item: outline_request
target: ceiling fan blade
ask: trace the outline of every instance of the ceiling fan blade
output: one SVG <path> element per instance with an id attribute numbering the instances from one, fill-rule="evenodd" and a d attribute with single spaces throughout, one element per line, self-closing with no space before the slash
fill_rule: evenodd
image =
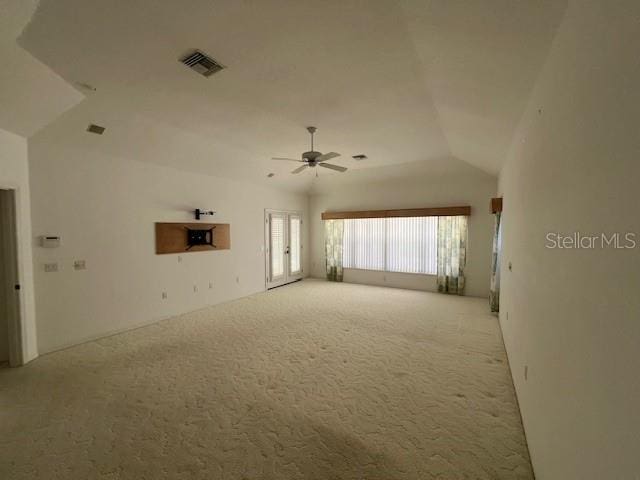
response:
<path id="1" fill-rule="evenodd" d="M 301 172 L 307 168 L 308 168 L 308 165 L 306 164 L 299 167 L 290 173 L 295 174 L 297 174 Z"/>
<path id="2" fill-rule="evenodd" d="M 327 168 L 341 172 L 344 172 L 348 170 L 346 167 L 339 166 L 331 164 L 324 163 L 320 163 L 319 166 Z"/>
<path id="3" fill-rule="evenodd" d="M 304 161 L 302 160 L 298 160 L 289 158 L 273 157 L 270 159 L 274 160 L 285 161 L 302 162 Z"/>
<path id="4" fill-rule="evenodd" d="M 336 152 L 328 152 L 330 153 L 323 154 L 319 156 L 315 159 L 317 163 L 322 162 L 341 156 L 342 155 Z"/>

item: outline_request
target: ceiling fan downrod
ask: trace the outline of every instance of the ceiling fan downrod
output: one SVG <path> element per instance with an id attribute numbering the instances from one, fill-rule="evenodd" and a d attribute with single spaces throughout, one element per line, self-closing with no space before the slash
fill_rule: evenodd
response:
<path id="1" fill-rule="evenodd" d="M 311 136 L 311 151 L 314 151 L 314 135 L 317 130 L 317 128 L 313 126 L 308 126 L 307 129 Z"/>

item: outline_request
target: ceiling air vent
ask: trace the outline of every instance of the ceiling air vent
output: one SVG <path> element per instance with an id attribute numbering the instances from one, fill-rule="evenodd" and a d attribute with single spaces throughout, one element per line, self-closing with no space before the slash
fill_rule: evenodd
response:
<path id="1" fill-rule="evenodd" d="M 182 59 L 181 62 L 190 68 L 203 76 L 208 77 L 226 68 L 210 57 L 197 50 Z"/>
<path id="2" fill-rule="evenodd" d="M 353 155 L 352 158 L 356 160 L 364 160 L 368 158 L 365 154 L 359 154 L 357 155 Z"/>
<path id="3" fill-rule="evenodd" d="M 87 129 L 87 132 L 93 133 L 95 134 L 102 135 L 106 129 L 107 128 L 94 124 L 90 124 Z"/>

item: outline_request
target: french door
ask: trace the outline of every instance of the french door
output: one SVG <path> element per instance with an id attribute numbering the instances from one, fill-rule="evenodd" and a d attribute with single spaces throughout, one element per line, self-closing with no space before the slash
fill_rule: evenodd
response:
<path id="1" fill-rule="evenodd" d="M 300 212 L 265 210 L 266 264 L 266 288 L 272 288 L 292 282 L 302 278 L 302 218 Z"/>

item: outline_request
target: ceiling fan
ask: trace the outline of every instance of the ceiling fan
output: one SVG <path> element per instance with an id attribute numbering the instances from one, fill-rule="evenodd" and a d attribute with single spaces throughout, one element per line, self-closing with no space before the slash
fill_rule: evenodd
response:
<path id="1" fill-rule="evenodd" d="M 311 136 L 311 147 L 310 151 L 304 152 L 301 154 L 302 160 L 275 157 L 271 160 L 290 161 L 304 164 L 290 172 L 293 174 L 297 174 L 310 167 L 314 167 L 318 166 L 334 170 L 340 172 L 345 172 L 348 168 L 340 166 L 326 163 L 326 161 L 340 156 L 340 154 L 335 152 L 331 152 L 324 154 L 314 150 L 313 137 L 318 128 L 311 126 L 306 128 Z"/>

